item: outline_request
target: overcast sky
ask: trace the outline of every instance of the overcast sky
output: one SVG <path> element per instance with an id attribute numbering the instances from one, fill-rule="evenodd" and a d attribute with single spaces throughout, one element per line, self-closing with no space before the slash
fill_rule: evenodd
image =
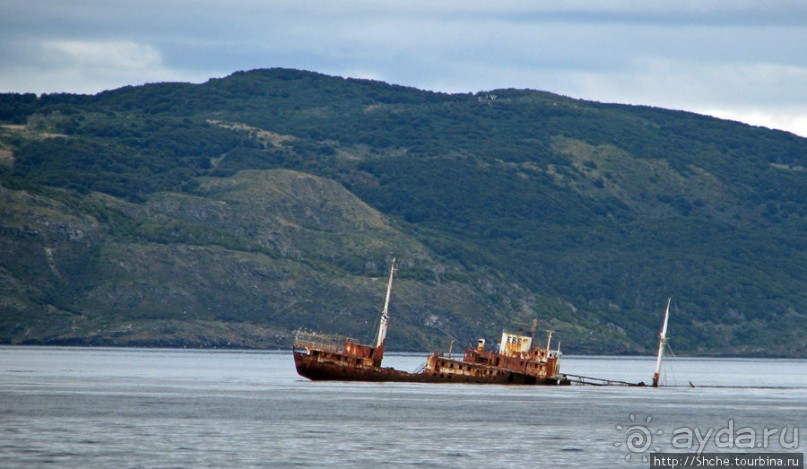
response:
<path id="1" fill-rule="evenodd" d="M 473 0 L 342 1 L 270 0 L 189 1 L 113 0 L 0 0 L 0 92 L 64 92 L 93 93 L 122 86 L 164 81 L 202 82 L 237 71 L 273 67 L 296 68 L 343 76 L 370 78 L 432 90 L 457 92 L 512 88 L 538 89 L 596 101 L 641 104 L 687 110 L 787 130 L 807 137 L 807 0 L 671 0 L 667 1 L 587 0 L 501 0 L 485 2 Z"/>

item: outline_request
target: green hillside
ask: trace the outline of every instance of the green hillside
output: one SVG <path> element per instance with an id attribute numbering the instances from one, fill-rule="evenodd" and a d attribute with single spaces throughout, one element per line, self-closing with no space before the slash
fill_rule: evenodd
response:
<path id="1" fill-rule="evenodd" d="M 367 80 L 344 79 L 295 70 L 273 69 L 238 73 L 202 84 L 158 84 L 123 88 L 94 95 L 0 95 L 0 341 L 8 343 L 81 343 L 127 345 L 286 347 L 293 329 L 304 328 L 369 338 L 382 300 L 386 269 L 393 255 L 402 260 L 392 308 L 391 349 L 446 348 L 452 336 L 462 345 L 483 334 L 494 340 L 502 327 L 525 327 L 537 316 L 543 329 L 555 329 L 567 353 L 647 353 L 653 349 L 664 301 L 672 295 L 671 344 L 677 354 L 807 356 L 807 138 L 678 111 L 588 102 L 530 90 L 499 90 L 469 94 L 434 93 Z"/>

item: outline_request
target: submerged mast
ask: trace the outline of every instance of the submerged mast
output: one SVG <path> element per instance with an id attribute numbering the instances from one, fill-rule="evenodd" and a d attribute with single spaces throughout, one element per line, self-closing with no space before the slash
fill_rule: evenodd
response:
<path id="1" fill-rule="evenodd" d="M 381 347 L 385 341 L 389 319 L 389 311 L 388 309 L 391 297 L 392 286 L 394 275 L 396 270 L 395 265 L 396 259 L 393 258 L 388 281 L 385 302 L 382 310 L 379 328 L 375 346 L 377 347 Z"/>
<path id="2" fill-rule="evenodd" d="M 667 330 L 671 297 L 668 300 L 665 312 L 663 323 L 659 337 L 659 345 L 655 370 L 653 378 L 653 387 L 658 387 L 660 376 L 660 369 L 663 355 L 667 340 Z"/>

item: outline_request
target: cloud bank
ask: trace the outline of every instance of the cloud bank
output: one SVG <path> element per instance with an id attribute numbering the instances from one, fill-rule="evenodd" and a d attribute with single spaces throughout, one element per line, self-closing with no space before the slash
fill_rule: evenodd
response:
<path id="1" fill-rule="evenodd" d="M 513 87 L 538 89 L 591 100 L 649 105 L 693 111 L 791 131 L 807 137 L 807 3 L 787 0 L 756 1 L 726 0 L 628 2 L 619 0 L 553 2 L 517 0 L 494 2 L 444 1 L 373 2 L 360 0 L 279 2 L 266 0 L 141 2 L 102 1 L 68 2 L 7 0 L 0 5 L 0 91 L 93 93 L 130 84 L 163 81 L 200 82 L 238 70 L 271 67 L 291 67 L 344 76 L 366 77 L 426 89 L 454 92 Z"/>

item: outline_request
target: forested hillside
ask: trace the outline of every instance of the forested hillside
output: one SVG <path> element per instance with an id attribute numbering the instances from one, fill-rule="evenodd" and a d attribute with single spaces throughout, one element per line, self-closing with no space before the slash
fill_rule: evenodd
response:
<path id="1" fill-rule="evenodd" d="M 555 329 L 566 353 L 649 353 L 654 347 L 664 301 L 672 295 L 671 346 L 677 354 L 807 356 L 807 138 L 679 111 L 588 102 L 531 90 L 498 90 L 467 94 L 447 94 L 286 69 L 241 72 L 198 85 L 170 83 L 123 88 L 94 95 L 0 94 L 0 342 L 192 346 L 287 347 L 293 329 L 304 328 L 369 338 L 382 302 L 385 271 L 393 255 L 401 260 L 392 309 L 390 349 L 445 349 L 453 336 L 463 346 L 480 335 L 495 340 L 502 328 L 526 327 L 537 317 L 543 329 Z"/>

